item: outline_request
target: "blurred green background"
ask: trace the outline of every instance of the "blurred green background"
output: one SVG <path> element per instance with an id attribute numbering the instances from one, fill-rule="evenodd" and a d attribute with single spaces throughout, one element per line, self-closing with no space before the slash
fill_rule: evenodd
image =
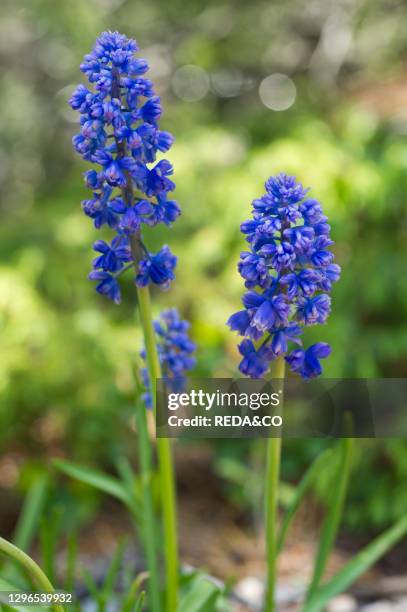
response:
<path id="1" fill-rule="evenodd" d="M 137 40 L 165 105 L 163 127 L 174 133 L 177 141 L 168 156 L 175 166 L 176 195 L 184 212 L 172 229 L 157 229 L 147 237 L 152 248 L 166 241 L 179 257 L 177 279 L 168 293 L 155 292 L 155 310 L 174 305 L 193 322 L 192 333 L 199 346 L 197 376 L 235 376 L 237 369 L 236 337 L 224 326 L 229 315 L 239 308 L 243 287 L 235 267 L 244 244 L 238 225 L 249 215 L 251 200 L 263 193 L 263 181 L 280 170 L 295 174 L 323 204 L 331 223 L 337 259 L 344 271 L 333 293 L 333 312 L 326 327 L 309 330 L 307 340 L 328 340 L 334 349 L 324 371 L 330 377 L 404 377 L 407 373 L 406 189 L 407 185 L 407 71 L 406 3 L 393 0 L 317 0 L 243 1 L 225 2 L 165 0 L 126 1 L 120 0 L 2 0 L 0 12 L 0 186 L 1 208 L 0 241 L 0 483 L 9 495 L 24 491 L 32 475 L 55 454 L 108 467 L 119 452 L 133 453 L 133 434 L 129 428 L 134 398 L 133 370 L 142 338 L 136 324 L 135 291 L 129 278 L 121 308 L 98 296 L 87 279 L 96 233 L 89 219 L 82 214 L 80 203 L 87 195 L 81 175 L 87 166 L 72 153 L 71 142 L 77 119 L 66 103 L 71 91 L 82 78 L 77 66 L 102 29 L 118 29 Z M 402 441 L 363 441 L 358 446 L 359 457 L 347 512 L 348 528 L 376 530 L 406 511 L 407 445 Z M 321 445 L 319 441 L 287 441 L 282 474 L 294 482 Z M 242 461 L 248 453 L 247 443 L 219 444 L 215 448 L 214 470 L 219 456 L 229 453 Z"/>

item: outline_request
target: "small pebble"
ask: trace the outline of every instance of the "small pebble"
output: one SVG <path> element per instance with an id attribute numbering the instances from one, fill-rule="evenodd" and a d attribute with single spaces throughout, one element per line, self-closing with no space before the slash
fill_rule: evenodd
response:
<path id="1" fill-rule="evenodd" d="M 257 607 L 261 606 L 264 594 L 264 588 L 263 584 L 261 580 L 253 576 L 249 576 L 240 581 L 236 586 L 234 590 L 237 596 L 252 606 L 256 606 Z"/>
<path id="2" fill-rule="evenodd" d="M 329 603 L 327 607 L 327 612 L 355 612 L 357 609 L 357 603 L 354 597 L 348 594 L 343 594 L 332 599 Z"/>

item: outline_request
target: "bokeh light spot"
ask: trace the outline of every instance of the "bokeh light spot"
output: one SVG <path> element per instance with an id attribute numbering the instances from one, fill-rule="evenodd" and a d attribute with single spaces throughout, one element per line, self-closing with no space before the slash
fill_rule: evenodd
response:
<path id="1" fill-rule="evenodd" d="M 176 96 L 182 100 L 189 102 L 193 102 L 201 100 L 208 93 L 210 82 L 209 77 L 205 70 L 196 65 L 185 65 L 177 69 L 172 78 L 172 88 Z"/>
<path id="2" fill-rule="evenodd" d="M 266 107 L 274 111 L 283 111 L 288 109 L 294 104 L 296 97 L 296 87 L 293 81 L 287 75 L 276 73 L 265 78 L 261 83 L 259 87 L 259 95 L 262 102 Z"/>

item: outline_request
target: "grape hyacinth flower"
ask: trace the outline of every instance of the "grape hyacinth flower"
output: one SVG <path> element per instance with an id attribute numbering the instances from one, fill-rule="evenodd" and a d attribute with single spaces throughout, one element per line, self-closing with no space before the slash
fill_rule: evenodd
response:
<path id="1" fill-rule="evenodd" d="M 328 249 L 333 243 L 330 237 L 330 227 L 318 201 L 307 197 L 307 190 L 291 176 L 280 174 L 268 179 L 265 185 L 266 193 L 260 198 L 253 201 L 252 218 L 240 224 L 250 249 L 241 253 L 238 269 L 249 291 L 242 298 L 244 309 L 232 315 L 228 321 L 229 328 L 245 338 L 238 347 L 243 358 L 239 366 L 240 372 L 253 378 L 260 378 L 269 371 L 271 362 L 282 355 L 292 370 L 307 379 L 320 375 L 322 371 L 320 359 L 327 357 L 332 351 L 327 343 L 319 342 L 303 350 L 301 337 L 304 327 L 325 323 L 330 312 L 331 299 L 328 294 L 333 284 L 340 277 L 340 267 L 333 262 L 333 253 Z M 289 345 L 294 345 L 295 349 L 290 351 Z"/>
<path id="2" fill-rule="evenodd" d="M 191 340 L 188 333 L 190 326 L 188 321 L 182 320 L 176 308 L 172 308 L 162 312 L 159 320 L 154 321 L 154 328 L 157 340 L 157 345 L 159 358 L 161 365 L 163 377 L 168 388 L 171 392 L 178 393 L 184 389 L 185 381 L 185 374 L 194 367 L 196 361 L 193 355 L 196 349 L 196 345 Z M 147 390 L 143 397 L 147 407 L 152 409 L 152 399 L 151 395 L 149 374 L 147 368 L 143 368 L 141 371 L 143 382 Z M 146 353 L 144 349 L 140 354 L 143 360 L 146 360 Z"/>
<path id="3" fill-rule="evenodd" d="M 100 240 L 93 246 L 101 255 L 94 259 L 89 279 L 98 281 L 95 289 L 119 304 L 121 297 L 118 277 L 132 266 L 136 268 L 135 284 L 143 287 L 151 283 L 167 288 L 174 275 L 176 258 L 166 245 L 156 254 L 149 252 L 143 242 L 141 229 L 143 225 L 154 226 L 160 223 L 171 225 L 181 213 L 177 202 L 168 196 L 176 188 L 171 178 L 173 171 L 171 163 L 164 158 L 156 163 L 157 154 L 168 152 L 174 140 L 170 133 L 160 130 L 158 124 L 162 111 L 160 98 L 155 95 L 151 81 L 144 76 L 148 69 L 146 60 L 134 56 L 138 49 L 136 42 L 117 32 L 106 31 L 100 35 L 91 53 L 86 55 L 80 68 L 89 81 L 89 86 L 79 85 L 69 100 L 71 107 L 80 113 L 80 131 L 73 139 L 73 147 L 85 160 L 99 167 L 85 172 L 85 183 L 92 192 L 92 197 L 81 202 L 84 213 L 92 219 L 96 230 L 106 226 L 116 233 L 110 246 Z"/>
<path id="4" fill-rule="evenodd" d="M 136 42 L 117 32 L 107 31 L 99 36 L 91 53 L 86 55 L 80 68 L 90 84 L 78 86 L 69 101 L 72 108 L 80 113 L 80 132 L 73 137 L 73 147 L 85 160 L 97 166 L 85 172 L 85 183 L 93 194 L 82 202 L 83 211 L 93 222 L 96 229 L 110 230 L 114 235 L 108 240 L 97 240 L 93 247 L 96 253 L 89 279 L 96 281 L 96 291 L 118 304 L 122 300 L 119 279 L 130 268 L 134 268 L 139 317 L 143 333 L 151 385 L 152 404 L 155 410 L 155 385 L 161 374 L 160 361 L 154 336 L 150 291 L 152 283 L 166 289 L 173 279 L 177 259 L 166 244 L 153 254 L 144 243 L 142 232 L 144 226 L 155 226 L 160 223 L 170 226 L 180 214 L 180 207 L 170 194 L 175 190 L 175 184 L 172 179 L 173 169 L 170 161 L 156 157 L 167 152 L 173 143 L 173 135 L 160 129 L 158 123 L 162 113 L 160 98 L 155 95 L 152 82 L 144 76 L 148 69 L 148 62 L 135 56 L 138 49 Z M 169 439 L 159 438 L 155 444 L 161 495 L 160 502 L 164 536 L 163 548 L 165 563 L 165 610 L 172 611 L 178 608 L 178 551 L 174 469 Z M 162 590 L 159 569 L 160 565 L 153 497 L 150 475 L 152 471 L 152 449 L 145 410 L 137 408 L 136 414 L 142 487 L 143 516 L 145 520 L 145 549 L 149 579 L 149 596 L 148 607 L 154 612 L 162 612 Z"/>

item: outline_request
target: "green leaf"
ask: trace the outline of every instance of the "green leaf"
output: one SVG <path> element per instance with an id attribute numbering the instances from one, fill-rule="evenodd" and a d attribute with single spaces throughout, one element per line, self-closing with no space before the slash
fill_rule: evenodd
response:
<path id="1" fill-rule="evenodd" d="M 107 601 L 112 594 L 114 590 L 116 580 L 119 573 L 125 550 L 126 541 L 122 540 L 118 545 L 112 559 L 103 584 L 102 593 L 105 601 Z"/>
<path id="2" fill-rule="evenodd" d="M 49 593 L 53 593 L 54 589 L 51 583 L 38 564 L 28 555 L 26 553 L 4 538 L 0 537 L 0 545 L 1 553 L 7 557 L 20 564 L 25 569 L 26 573 L 30 576 L 32 581 L 43 590 Z M 55 610 L 63 611 L 62 606 L 57 603 L 53 603 L 51 607 Z"/>
<path id="3" fill-rule="evenodd" d="M 141 612 L 142 610 L 145 597 L 145 592 L 141 592 L 136 601 L 132 612 Z"/>
<path id="4" fill-rule="evenodd" d="M 332 484 L 332 494 L 329 507 L 321 531 L 318 549 L 315 560 L 313 574 L 307 597 L 307 602 L 316 590 L 324 573 L 329 556 L 335 542 L 341 519 L 348 486 L 349 475 L 350 471 L 353 445 L 353 438 L 343 438 L 339 444 L 339 458 L 335 481 Z"/>
<path id="5" fill-rule="evenodd" d="M 99 588 L 94 579 L 92 575 L 87 568 L 83 568 L 81 572 L 82 577 L 88 590 L 90 594 L 96 602 L 101 603 L 103 602 Z"/>
<path id="6" fill-rule="evenodd" d="M 142 584 L 148 577 L 148 572 L 143 572 L 136 576 L 136 577 L 131 584 L 126 597 L 123 604 L 123 612 L 135 612 L 135 610 L 138 610 L 137 605 L 140 605 L 139 602 L 141 598 L 141 606 L 144 601 L 145 593 L 143 590 L 138 596 L 138 592 Z"/>
<path id="7" fill-rule="evenodd" d="M 40 545 L 42 562 L 42 566 L 51 583 L 56 583 L 55 576 L 56 571 L 55 564 L 57 543 L 61 525 L 62 513 L 62 507 L 56 506 L 51 511 L 48 516 L 44 515 L 41 520 L 40 529 Z"/>
<path id="8" fill-rule="evenodd" d="M 189 590 L 181 599 L 177 612 L 213 612 L 215 609 L 214 605 L 221 594 L 221 589 L 212 581 L 205 577 L 199 576 L 193 582 Z"/>
<path id="9" fill-rule="evenodd" d="M 49 480 L 49 476 L 44 473 L 39 475 L 29 489 L 25 499 L 13 537 L 13 543 L 19 548 L 25 550 L 29 549 L 31 543 L 37 529 L 40 517 L 46 501 Z"/>
<path id="10" fill-rule="evenodd" d="M 99 471 L 77 464 L 68 461 L 54 460 L 53 464 L 61 471 L 71 477 L 93 487 L 118 499 L 127 506 L 131 506 L 131 501 L 125 488 L 119 480 L 111 476 Z"/>
<path id="11" fill-rule="evenodd" d="M 326 465 L 326 461 L 332 453 L 332 449 L 327 449 L 316 458 L 306 472 L 296 488 L 293 498 L 286 511 L 280 530 L 277 543 L 277 550 L 279 554 L 283 547 L 287 532 L 294 517 L 300 505 L 305 494 L 316 477 L 323 465 Z"/>
<path id="12" fill-rule="evenodd" d="M 19 548 L 23 550 L 28 550 L 37 531 L 41 515 L 45 505 L 48 493 L 49 477 L 47 474 L 43 473 L 36 477 L 29 489 L 24 501 L 22 510 L 19 517 L 14 533 L 12 541 Z M 21 572 L 21 568 L 13 564 L 7 560 L 1 574 L 4 578 L 12 581 L 16 581 Z"/>
<path id="13" fill-rule="evenodd" d="M 78 547 L 77 537 L 73 533 L 69 533 L 67 540 L 67 553 L 65 575 L 64 587 L 65 591 L 69 592 L 73 592 L 74 588 L 76 563 L 77 559 Z"/>
<path id="14" fill-rule="evenodd" d="M 319 612 L 324 609 L 329 600 L 346 590 L 353 583 L 381 557 L 393 546 L 407 534 L 407 516 L 404 516 L 391 527 L 375 539 L 342 568 L 328 583 L 318 589 L 318 590 L 311 598 L 304 608 L 304 612 Z"/>
<path id="15" fill-rule="evenodd" d="M 16 610 L 20 612 L 45 612 L 46 610 L 50 610 L 50 606 L 43 606 L 31 605 L 27 606 L 14 604 L 16 605 L 7 604 L 8 609 Z M 0 578 L 0 592 L 23 592 L 19 588 L 2 578 Z M 0 609 L 2 609 L 2 605 L 0 602 Z"/>
<path id="16" fill-rule="evenodd" d="M 142 497 L 140 484 L 140 480 L 134 472 L 129 461 L 126 458 L 122 457 L 116 462 L 116 467 L 124 488 L 126 491 L 129 499 L 132 499 L 132 507 L 138 519 L 142 517 L 140 512 L 137 512 L 142 503 Z"/>
<path id="17" fill-rule="evenodd" d="M 246 485 L 253 478 L 253 474 L 251 469 L 250 469 L 234 458 L 228 457 L 223 457 L 218 459 L 216 464 L 217 470 L 220 476 L 226 479 L 239 485 Z"/>

